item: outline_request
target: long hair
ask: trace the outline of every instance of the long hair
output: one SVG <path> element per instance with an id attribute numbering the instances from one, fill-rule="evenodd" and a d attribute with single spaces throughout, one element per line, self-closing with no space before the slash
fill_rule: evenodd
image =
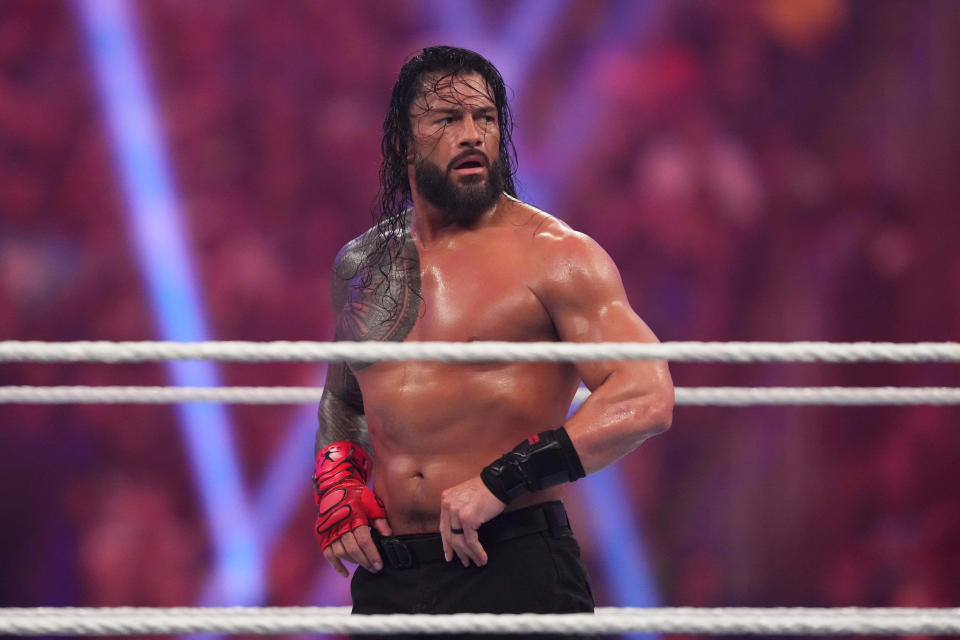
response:
<path id="1" fill-rule="evenodd" d="M 374 211 L 376 239 L 371 251 L 360 266 L 362 286 L 369 286 L 372 269 L 376 267 L 385 276 L 402 250 L 404 236 L 408 222 L 406 213 L 412 198 L 407 168 L 407 155 L 412 136 L 410 109 L 415 99 L 428 90 L 424 83 L 428 76 L 436 76 L 431 85 L 435 87 L 445 79 L 476 73 L 484 79 L 491 91 L 498 114 L 500 133 L 499 155 L 503 173 L 504 192 L 516 198 L 514 178 L 516 162 L 516 151 L 512 140 L 513 120 L 507 101 L 506 86 L 500 74 L 491 62 L 473 51 L 449 46 L 433 46 L 425 48 L 403 65 L 393 89 L 389 108 L 383 124 L 383 136 L 381 144 L 382 161 L 379 172 L 380 186 Z"/>

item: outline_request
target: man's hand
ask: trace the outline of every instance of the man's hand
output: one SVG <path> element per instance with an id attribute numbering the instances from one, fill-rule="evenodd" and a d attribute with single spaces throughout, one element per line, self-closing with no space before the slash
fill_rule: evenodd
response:
<path id="1" fill-rule="evenodd" d="M 382 560 L 370 534 L 368 526 L 372 524 L 382 535 L 392 535 L 382 501 L 366 485 L 372 465 L 365 451 L 355 443 L 340 441 L 327 446 L 318 453 L 314 478 L 315 498 L 318 511 L 315 527 L 325 557 L 334 569 L 345 578 L 349 573 L 342 563 L 343 559 L 359 564 L 369 571 L 375 572 L 383 568 Z"/>
<path id="2" fill-rule="evenodd" d="M 488 557 L 478 540 L 478 530 L 481 525 L 503 512 L 506 506 L 487 489 L 480 478 L 476 477 L 446 490 L 441 495 L 440 531 L 442 539 L 445 558 L 449 563 L 456 553 L 465 568 L 473 561 L 478 567 L 487 564 Z"/>
<path id="3" fill-rule="evenodd" d="M 379 571 L 382 567 L 382 560 L 372 539 L 369 529 L 364 526 L 346 533 L 323 550 L 323 555 L 331 566 L 343 577 L 348 577 L 349 573 L 341 560 L 346 560 L 361 565 L 367 570 L 373 572 Z M 374 519 L 373 524 L 382 535 L 392 535 L 392 532 L 385 518 Z"/>
<path id="4" fill-rule="evenodd" d="M 361 488 L 333 489 L 317 502 L 319 510 L 315 528 L 323 546 L 323 555 L 331 566 L 345 578 L 350 574 L 341 561 L 346 560 L 360 565 L 370 572 L 378 572 L 383 566 L 381 557 L 373 541 L 367 524 L 371 523 L 384 536 L 392 535 L 382 503 L 368 487 Z M 339 501 L 335 504 L 324 504 L 325 500 Z"/>

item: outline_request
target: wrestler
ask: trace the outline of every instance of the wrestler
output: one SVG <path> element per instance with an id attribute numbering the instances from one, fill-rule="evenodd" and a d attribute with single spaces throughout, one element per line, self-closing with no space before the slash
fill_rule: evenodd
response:
<path id="1" fill-rule="evenodd" d="M 331 363 L 319 411 L 314 483 L 318 508 L 317 530 L 326 560 L 346 578 L 345 560 L 359 565 L 351 585 L 355 613 L 493 611 L 593 611 L 589 583 L 560 500 L 563 485 L 609 465 L 670 425 L 674 392 L 665 362 L 493 363 L 462 364 L 410 361 Z M 616 266 L 595 242 L 550 215 L 516 199 L 513 178 L 514 151 L 504 82 L 492 64 L 474 52 L 448 47 L 428 47 L 403 66 L 393 92 L 382 143 L 381 216 L 376 227 L 344 246 L 335 263 L 331 294 L 338 340 L 656 342 L 656 337 L 629 306 Z M 571 418 L 566 415 L 581 379 L 593 393 Z"/>

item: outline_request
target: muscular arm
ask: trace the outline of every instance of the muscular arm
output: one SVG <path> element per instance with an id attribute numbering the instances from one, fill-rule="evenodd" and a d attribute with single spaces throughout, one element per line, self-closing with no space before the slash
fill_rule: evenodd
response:
<path id="1" fill-rule="evenodd" d="M 362 396 L 357 380 L 346 363 L 341 361 L 329 363 L 324 389 L 318 410 L 319 424 L 315 440 L 315 455 L 324 447 L 333 442 L 345 440 L 359 444 L 369 453 L 370 447 Z M 349 298 L 350 278 L 356 271 L 363 254 L 365 235 L 344 246 L 337 256 L 331 276 L 330 298 L 332 311 L 337 318 L 334 340 L 356 339 L 352 336 L 346 335 L 344 315 L 349 313 L 347 302 Z"/>
<path id="2" fill-rule="evenodd" d="M 442 493 L 440 527 L 446 559 L 458 556 L 466 567 L 470 561 L 482 566 L 488 560 L 476 533 L 480 525 L 502 512 L 514 489 L 554 486 L 560 476 L 572 479 L 600 470 L 633 450 L 644 440 L 667 429 L 672 421 L 673 387 L 665 361 L 598 362 L 578 362 L 577 370 L 592 394 L 561 431 L 540 433 L 484 469 L 482 478 L 472 478 Z M 536 276 L 527 284 L 548 311 L 561 340 L 574 342 L 655 342 L 657 338 L 629 306 L 617 269 L 607 254 L 590 239 L 557 223 L 552 230 L 538 233 L 528 272 Z M 568 456 L 570 443 L 582 469 Z M 531 451 L 542 443 L 545 456 Z M 540 484 L 545 475 L 552 477 L 549 484 Z M 563 444 L 563 430 L 569 437 L 568 444 Z"/>
<path id="3" fill-rule="evenodd" d="M 358 278 L 361 263 L 372 250 L 376 229 L 372 229 L 344 246 L 337 257 L 331 279 L 331 306 L 337 318 L 335 340 L 383 340 L 401 341 L 408 335 L 418 316 L 420 288 L 419 259 L 414 242 L 406 237 L 398 255 L 386 269 L 374 271 L 372 286 L 351 290 L 352 280 Z M 332 442 L 345 440 L 359 444 L 369 453 L 371 452 L 361 392 L 358 383 L 349 366 L 345 362 L 330 363 L 318 413 L 319 425 L 315 443 L 315 453 Z M 353 362 L 355 368 L 367 366 L 371 363 Z"/>
<path id="4" fill-rule="evenodd" d="M 539 249 L 535 254 L 547 268 L 544 276 L 535 286 L 535 291 L 549 312 L 561 339 L 572 342 L 657 342 L 655 335 L 629 306 L 618 271 L 609 256 L 594 242 L 581 234 L 563 229 L 537 238 Z M 631 451 L 646 439 L 668 429 L 672 421 L 673 387 L 666 361 L 583 361 L 576 364 L 578 372 L 592 394 L 565 426 L 586 473 L 590 474 L 611 464 Z"/>
<path id="5" fill-rule="evenodd" d="M 316 467 L 314 477 L 315 496 L 318 512 L 315 528 L 326 559 L 337 572 L 346 577 L 348 573 L 341 560 L 347 560 L 361 565 L 369 571 L 378 571 L 382 566 L 382 560 L 366 525 L 373 525 L 384 535 L 391 535 L 383 504 L 366 485 L 371 470 L 369 437 L 362 396 L 357 380 L 345 361 L 328 365 L 326 380 L 318 411 L 319 424 L 315 441 Z M 350 282 L 344 274 L 356 265 L 359 241 L 354 241 L 346 246 L 338 256 L 332 277 L 331 302 L 337 321 L 336 340 L 357 338 L 345 330 L 356 311 L 354 302 L 348 303 Z"/>

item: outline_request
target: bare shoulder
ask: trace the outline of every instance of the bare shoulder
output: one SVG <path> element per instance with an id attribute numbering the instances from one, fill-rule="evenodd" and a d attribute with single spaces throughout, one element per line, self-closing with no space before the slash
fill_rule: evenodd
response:
<path id="1" fill-rule="evenodd" d="M 369 257 L 374 248 L 377 235 L 377 227 L 372 227 L 365 232 L 343 245 L 337 255 L 334 261 L 330 286 L 331 305 L 335 312 L 339 312 L 345 304 L 351 282 L 356 278 L 362 265 Z"/>
<path id="2" fill-rule="evenodd" d="M 337 255 L 334 262 L 334 271 L 341 276 L 345 276 L 349 279 L 369 256 L 374 247 L 377 235 L 377 229 L 375 225 L 343 245 Z"/>
<path id="3" fill-rule="evenodd" d="M 611 258 L 601 246 L 586 234 L 577 231 L 552 216 L 541 212 L 530 245 L 527 273 L 527 287 L 534 293 L 549 315 L 561 340 L 593 342 L 602 341 L 656 341 L 654 335 L 630 306 L 618 269 Z M 601 382 L 608 370 L 595 368 L 588 364 L 581 363 L 578 368 L 591 389 Z"/>
<path id="4" fill-rule="evenodd" d="M 526 204 L 518 202 L 522 216 L 526 216 L 525 229 L 529 230 L 529 259 L 538 289 L 560 286 L 578 286 L 589 283 L 600 285 L 607 283 L 620 287 L 619 274 L 615 265 L 605 250 L 589 236 L 572 228 L 565 222 L 548 213 Z"/>
<path id="5" fill-rule="evenodd" d="M 417 250 L 409 232 L 409 216 L 403 222 L 404 226 L 394 225 L 375 226 L 343 246 L 335 260 L 331 281 L 331 306 L 337 318 L 337 340 L 387 340 L 402 341 L 409 333 L 418 316 L 420 307 L 420 272 Z M 354 369 L 360 363 L 353 363 Z"/>

